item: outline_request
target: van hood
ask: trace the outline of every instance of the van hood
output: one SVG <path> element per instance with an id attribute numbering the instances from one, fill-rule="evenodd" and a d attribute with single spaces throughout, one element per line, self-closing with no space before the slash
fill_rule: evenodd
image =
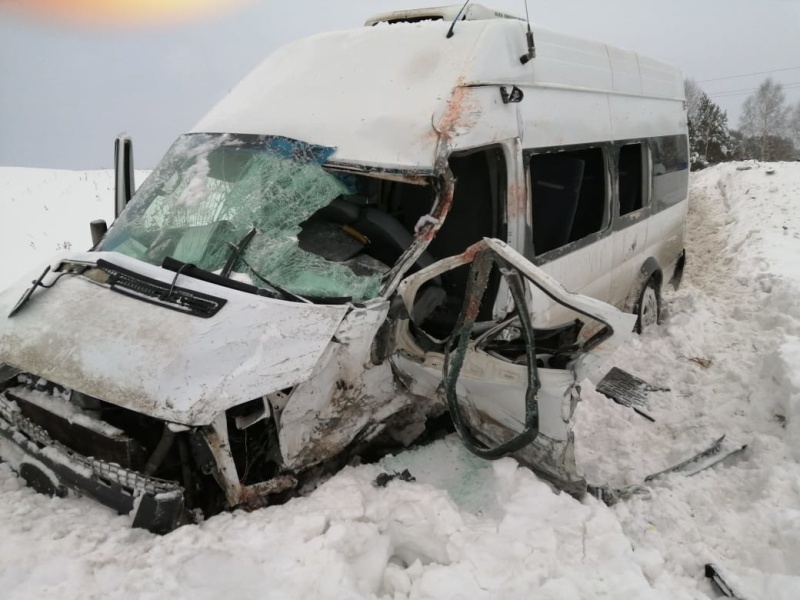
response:
<path id="1" fill-rule="evenodd" d="M 181 312 L 120 293 L 78 274 L 46 275 L 44 282 L 53 288 L 38 288 L 14 316 L 6 317 L 24 292 L 47 265 L 41 267 L 0 294 L 0 361 L 58 384 L 114 404 L 164 420 L 187 425 L 206 425 L 228 408 L 308 380 L 348 310 L 350 305 L 320 305 L 281 301 L 223 287 L 181 275 L 177 279 L 176 286 L 225 300 L 224 306 L 208 319 Z M 65 259 L 93 265 L 100 259 L 138 274 L 171 285 L 176 274 L 114 252 L 62 254 L 49 264 L 53 270 Z"/>

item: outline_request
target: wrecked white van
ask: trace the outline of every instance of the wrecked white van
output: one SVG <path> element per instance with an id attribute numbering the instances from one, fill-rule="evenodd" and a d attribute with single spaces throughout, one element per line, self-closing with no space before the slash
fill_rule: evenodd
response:
<path id="1" fill-rule="evenodd" d="M 164 532 L 188 520 L 236 506 L 255 507 L 284 499 L 367 450 L 400 448 L 451 423 L 471 451 L 488 458 L 511 454 L 562 488 L 579 495 L 587 486 L 574 462 L 571 422 L 582 382 L 635 327 L 656 322 L 662 285 L 681 276 L 687 185 L 686 118 L 680 72 L 634 53 L 534 28 L 531 36 L 524 21 L 474 5 L 461 12 L 451 8 L 389 14 L 372 20 L 362 29 L 320 35 L 288 45 L 264 61 L 187 134 L 180 137 L 126 206 L 131 161 L 118 163 L 118 218 L 91 251 L 65 253 L 0 296 L 0 456 L 36 489 L 61 496 L 73 489 L 132 516 L 134 525 Z"/>

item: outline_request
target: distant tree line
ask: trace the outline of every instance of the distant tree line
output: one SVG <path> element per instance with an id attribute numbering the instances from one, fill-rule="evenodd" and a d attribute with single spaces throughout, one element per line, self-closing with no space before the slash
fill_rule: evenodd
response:
<path id="1" fill-rule="evenodd" d="M 729 127 L 727 115 L 700 87 L 693 79 L 685 79 L 685 84 L 692 169 L 699 169 L 725 161 L 753 159 L 768 161 L 775 161 L 800 159 L 800 102 L 794 106 L 788 105 L 781 84 L 767 78 L 752 95 L 744 101 L 738 130 Z"/>

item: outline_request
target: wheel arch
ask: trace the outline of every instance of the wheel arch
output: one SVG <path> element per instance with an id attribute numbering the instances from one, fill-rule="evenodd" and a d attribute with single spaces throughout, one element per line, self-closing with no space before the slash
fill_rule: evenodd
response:
<path id="1" fill-rule="evenodd" d="M 656 291 L 660 299 L 663 282 L 663 273 L 659 264 L 653 256 L 647 258 L 640 269 L 638 276 L 635 280 L 634 284 L 629 292 L 624 305 L 623 310 L 627 312 L 634 312 L 637 308 L 640 295 L 646 284 L 652 277 L 656 283 Z"/>

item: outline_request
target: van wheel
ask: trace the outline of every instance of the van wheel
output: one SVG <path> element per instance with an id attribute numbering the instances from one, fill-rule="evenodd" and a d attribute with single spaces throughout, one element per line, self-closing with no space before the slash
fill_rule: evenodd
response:
<path id="1" fill-rule="evenodd" d="M 641 333 L 647 329 L 655 327 L 659 322 L 660 299 L 657 291 L 655 278 L 651 277 L 643 289 L 637 304 L 636 313 L 638 317 L 635 329 L 637 333 Z"/>

